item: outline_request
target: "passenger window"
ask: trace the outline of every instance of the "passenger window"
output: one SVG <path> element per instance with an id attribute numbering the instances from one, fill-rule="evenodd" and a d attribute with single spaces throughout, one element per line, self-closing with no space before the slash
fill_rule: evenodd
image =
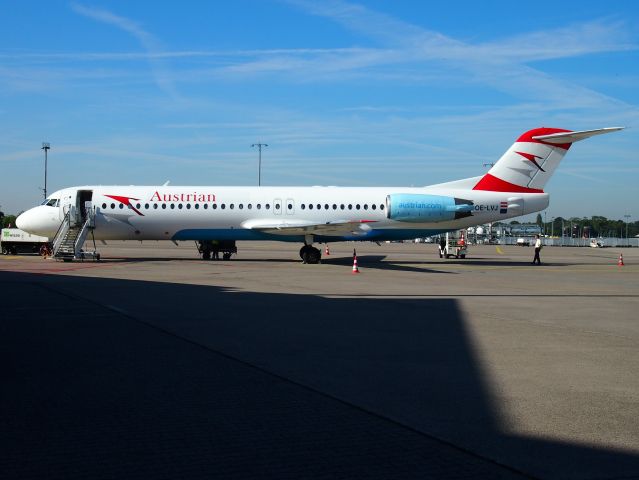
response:
<path id="1" fill-rule="evenodd" d="M 124 208 L 124 204 L 120 203 L 119 206 L 120 209 L 123 209 Z"/>
<path id="2" fill-rule="evenodd" d="M 175 204 L 172 203 L 170 206 L 171 209 L 175 209 Z"/>
<path id="3" fill-rule="evenodd" d="M 206 204 L 203 204 L 203 208 L 206 209 L 208 209 L 208 204 L 204 203 Z"/>
<path id="4" fill-rule="evenodd" d="M 154 209 L 157 209 L 158 208 L 158 204 L 156 203 L 154 203 L 153 206 Z"/>
<path id="5" fill-rule="evenodd" d="M 270 204 L 265 204 L 265 209 L 268 209 L 266 210 L 270 209 Z"/>
<path id="6" fill-rule="evenodd" d="M 384 205 L 382 204 L 380 204 L 380 210 L 384 210 Z"/>
<path id="7" fill-rule="evenodd" d="M 257 209 L 260 210 L 261 208 L 261 204 L 258 203 L 257 205 Z"/>
<path id="8" fill-rule="evenodd" d="M 337 205 L 335 204 L 332 205 L 333 210 L 336 210 L 337 209 Z"/>
<path id="9" fill-rule="evenodd" d="M 182 209 L 183 208 L 183 204 L 179 203 L 181 204 L 178 204 L 178 209 Z"/>
<path id="10" fill-rule="evenodd" d="M 239 204 L 238 208 L 239 206 L 239 209 L 243 209 L 243 204 Z"/>
<path id="11" fill-rule="evenodd" d="M 164 209 L 166 209 L 166 205 L 167 204 L 163 203 L 161 208 Z"/>
<path id="12" fill-rule="evenodd" d="M 328 210 L 329 209 L 329 205 L 327 204 L 324 205 L 325 210 Z"/>
<path id="13" fill-rule="evenodd" d="M 348 209 L 351 210 L 352 210 L 352 204 L 348 204 Z"/>
<path id="14" fill-rule="evenodd" d="M 115 204 L 113 203 L 111 203 L 110 207 L 111 209 L 115 209 Z"/>
<path id="15" fill-rule="evenodd" d="M 102 209 L 106 209 L 107 207 L 106 203 L 103 203 L 102 205 Z"/>
<path id="16" fill-rule="evenodd" d="M 222 204 L 221 205 L 221 209 L 225 209 L 226 207 L 224 203 Z"/>
<path id="17" fill-rule="evenodd" d="M 343 210 L 345 209 L 345 205 L 344 204 L 340 204 L 340 209 Z"/>
<path id="18" fill-rule="evenodd" d="M 293 205 L 289 203 L 287 206 L 288 210 L 292 210 L 293 206 Z"/>
<path id="19" fill-rule="evenodd" d="M 364 204 L 363 208 L 365 209 L 363 210 L 368 210 L 368 205 L 366 204 Z"/>
<path id="20" fill-rule="evenodd" d="M 191 208 L 191 204 L 189 203 L 187 203 L 186 206 L 187 209 L 190 209 Z"/>
<path id="21" fill-rule="evenodd" d="M 197 209 L 199 209 L 199 205 L 197 202 L 195 205 L 194 203 L 194 208 Z"/>
<path id="22" fill-rule="evenodd" d="M 356 209 L 359 210 L 360 210 L 360 204 L 356 204 Z"/>
<path id="23" fill-rule="evenodd" d="M 230 210 L 231 209 L 234 209 L 234 204 L 233 203 L 229 205 Z"/>
<path id="24" fill-rule="evenodd" d="M 148 203 L 144 205 L 146 206 L 143 208 L 148 209 L 149 209 L 149 204 Z"/>
<path id="25" fill-rule="evenodd" d="M 247 206 L 248 209 L 252 209 L 252 205 L 250 202 Z"/>
<path id="26" fill-rule="evenodd" d="M 305 208 L 305 204 L 301 204 L 300 207 L 303 211 Z"/>
<path id="27" fill-rule="evenodd" d="M 372 204 L 371 208 L 374 210 L 376 210 L 376 204 Z"/>
<path id="28" fill-rule="evenodd" d="M 212 204 L 212 208 L 215 209 L 217 209 L 217 204 Z"/>
<path id="29" fill-rule="evenodd" d="M 313 208 L 313 204 L 309 204 L 309 207 L 308 207 L 311 211 Z"/>

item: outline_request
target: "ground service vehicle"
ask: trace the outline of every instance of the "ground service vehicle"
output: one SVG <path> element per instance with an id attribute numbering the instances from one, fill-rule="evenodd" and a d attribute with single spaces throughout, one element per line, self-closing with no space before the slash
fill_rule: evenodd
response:
<path id="1" fill-rule="evenodd" d="M 7 255 L 11 254 L 16 255 L 19 253 L 40 253 L 41 248 L 44 246 L 50 246 L 48 237 L 38 236 L 24 231 L 17 228 L 6 228 L 1 230 L 0 241 L 0 245 L 2 254 Z"/>
<path id="2" fill-rule="evenodd" d="M 439 250 L 439 254 L 440 258 L 447 258 L 454 257 L 460 259 L 465 259 L 467 252 L 467 244 L 464 231 L 462 230 L 458 232 L 448 232 L 440 239 Z"/>

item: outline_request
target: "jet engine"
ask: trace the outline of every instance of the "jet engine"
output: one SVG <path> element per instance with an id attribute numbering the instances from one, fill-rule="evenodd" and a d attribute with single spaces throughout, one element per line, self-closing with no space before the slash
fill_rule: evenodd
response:
<path id="1" fill-rule="evenodd" d="M 423 194 L 403 194 L 391 194 L 386 197 L 386 212 L 387 218 L 397 221 L 419 223 L 425 223 L 449 221 L 471 216 L 473 207 L 473 202 L 469 200 L 446 196 Z"/>

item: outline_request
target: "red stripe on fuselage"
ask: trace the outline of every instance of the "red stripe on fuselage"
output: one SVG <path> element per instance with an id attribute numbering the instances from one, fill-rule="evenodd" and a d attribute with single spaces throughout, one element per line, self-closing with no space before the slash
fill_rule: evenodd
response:
<path id="1" fill-rule="evenodd" d="M 139 215 L 144 216 L 136 207 L 131 204 L 130 200 L 134 200 L 138 201 L 139 199 L 138 198 L 126 197 L 125 196 L 109 195 L 105 194 L 105 196 L 113 199 L 129 207 Z"/>
<path id="2" fill-rule="evenodd" d="M 535 189 L 517 185 L 500 179 L 490 174 L 486 174 L 475 186 L 472 190 L 478 190 L 500 192 L 530 193 L 544 193 L 544 191 L 540 189 Z"/>

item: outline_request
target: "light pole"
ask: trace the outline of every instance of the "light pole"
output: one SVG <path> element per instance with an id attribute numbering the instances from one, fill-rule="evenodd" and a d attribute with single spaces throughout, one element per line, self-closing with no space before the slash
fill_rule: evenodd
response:
<path id="1" fill-rule="evenodd" d="M 44 187 L 43 191 L 45 200 L 47 197 L 47 169 L 48 155 L 48 151 L 50 148 L 50 143 L 46 142 L 42 142 L 42 146 L 41 149 L 44 150 L 45 154 L 45 158 L 44 179 Z"/>
<path id="2" fill-rule="evenodd" d="M 623 216 L 626 220 L 626 245 L 629 245 L 628 232 L 628 219 L 632 216 L 628 214 L 627 214 Z"/>
<path id="3" fill-rule="evenodd" d="M 261 184 L 261 161 L 262 147 L 268 147 L 268 144 L 262 143 L 256 143 L 251 145 L 251 147 L 258 147 L 258 186 L 262 185 Z"/>

